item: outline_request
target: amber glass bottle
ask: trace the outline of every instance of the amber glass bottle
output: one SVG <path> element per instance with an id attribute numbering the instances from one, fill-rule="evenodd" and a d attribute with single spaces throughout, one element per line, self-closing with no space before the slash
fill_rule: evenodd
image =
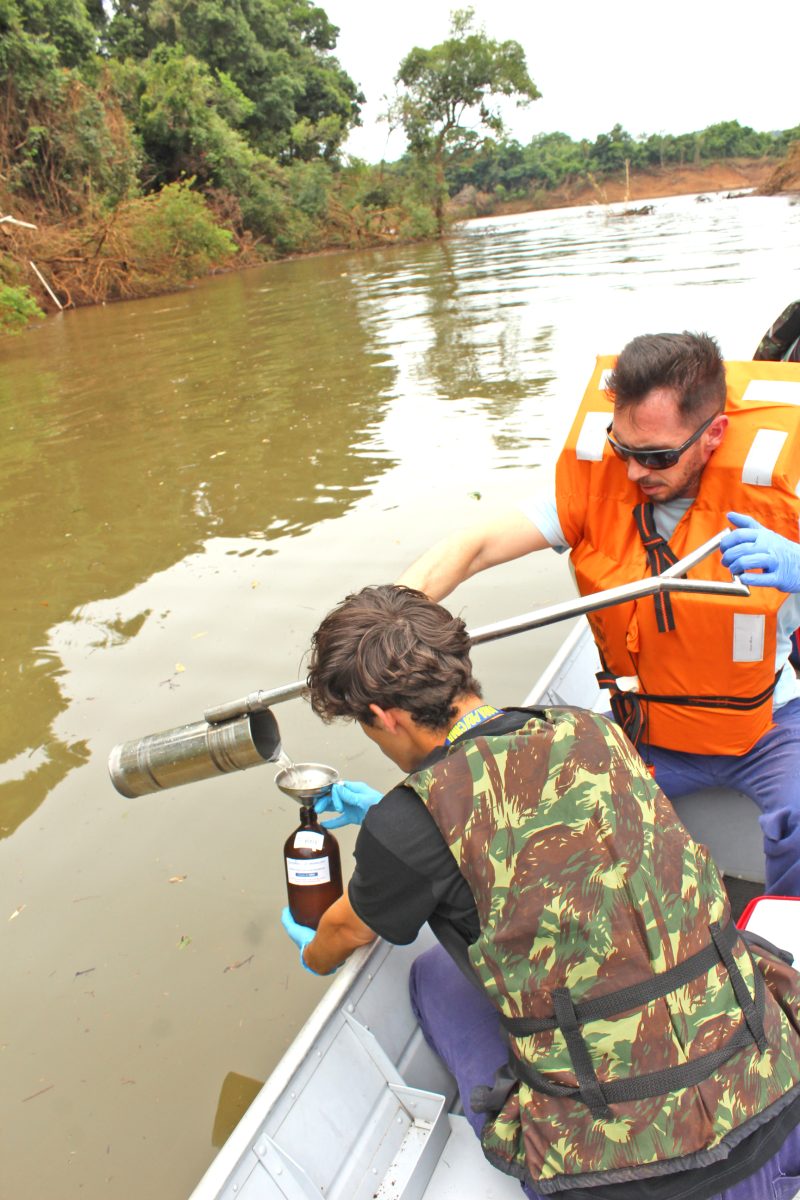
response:
<path id="1" fill-rule="evenodd" d="M 284 847 L 284 858 L 289 906 L 293 919 L 300 924 L 316 929 L 323 912 L 343 894 L 339 846 L 332 832 L 320 826 L 313 807 L 301 807 L 301 824 L 287 840 Z"/>

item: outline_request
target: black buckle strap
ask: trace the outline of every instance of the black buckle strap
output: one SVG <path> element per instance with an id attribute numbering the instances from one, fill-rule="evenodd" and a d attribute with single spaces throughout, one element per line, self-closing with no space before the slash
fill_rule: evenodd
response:
<path id="1" fill-rule="evenodd" d="M 717 1050 L 673 1067 L 619 1080 L 598 1084 L 606 1104 L 622 1103 L 651 1098 L 696 1085 L 702 1082 L 740 1050 L 752 1044 L 752 1036 L 746 1024 L 742 1023 L 728 1040 Z M 510 1055 L 509 1065 L 520 1081 L 533 1090 L 549 1096 L 582 1100 L 579 1088 L 554 1083 L 514 1055 Z"/>
<path id="2" fill-rule="evenodd" d="M 730 947 L 723 941 L 719 924 L 715 921 L 709 928 L 714 944 L 726 969 L 737 1000 L 742 1010 L 745 1021 L 752 1036 L 762 1054 L 766 1051 L 768 1045 L 764 1029 L 762 1016 L 757 1012 L 754 1000 L 750 995 L 743 977 L 732 955 Z M 760 976 L 760 971 L 754 966 L 754 975 L 757 980 Z"/>
<path id="3" fill-rule="evenodd" d="M 651 702 L 682 707 L 705 708 L 724 708 L 736 711 L 752 711 L 764 704 L 772 695 L 782 672 L 778 672 L 772 682 L 760 692 L 751 696 L 709 695 L 662 695 L 651 693 L 640 693 L 639 697 L 642 702 Z"/>
<path id="4" fill-rule="evenodd" d="M 655 523 L 653 502 L 641 502 L 634 507 L 633 514 L 636 525 L 645 550 L 651 575 L 656 577 L 679 560 L 667 542 L 658 532 Z M 655 609 L 658 632 L 668 632 L 675 630 L 675 624 L 670 595 L 666 593 L 657 593 L 653 598 Z"/>
<path id="5" fill-rule="evenodd" d="M 704 709 L 725 709 L 736 712 L 745 712 L 757 710 L 772 697 L 781 673 L 778 672 L 771 683 L 758 694 L 750 696 L 672 694 L 658 694 L 646 692 L 612 692 L 610 702 L 614 718 L 633 745 L 637 746 L 646 728 L 645 706 L 649 703 Z M 616 676 L 606 669 L 595 674 L 599 687 L 612 689 L 616 686 Z"/>
<path id="6" fill-rule="evenodd" d="M 634 692 L 615 691 L 610 697 L 611 708 L 615 720 L 634 747 L 638 745 L 644 734 L 646 722 L 644 709 L 638 694 Z"/>
<path id="7" fill-rule="evenodd" d="M 653 975 L 646 980 L 575 1005 L 574 1009 L 579 1025 L 598 1019 L 606 1019 L 652 1002 L 687 984 L 716 965 L 721 958 L 727 969 L 728 964 L 723 956 L 723 950 L 728 956 L 740 935 L 732 918 L 722 930 L 716 923 L 717 939 L 712 938 L 706 946 L 667 970 Z M 500 1014 L 501 1023 L 508 1033 L 517 1038 L 555 1029 L 558 1023 L 555 1016 L 540 1018 L 513 1018 Z"/>
<path id="8" fill-rule="evenodd" d="M 610 702 L 614 719 L 634 746 L 637 746 L 643 734 L 645 726 L 644 712 L 637 693 L 617 691 L 617 676 L 609 670 L 601 653 L 600 655 L 602 670 L 596 673 L 596 678 L 599 688 L 611 690 Z"/>
<path id="9" fill-rule="evenodd" d="M 709 928 L 711 939 L 708 947 L 652 979 L 575 1007 L 566 988 L 553 989 L 554 1018 L 534 1020 L 501 1018 L 505 1027 L 526 1023 L 528 1033 L 558 1027 L 565 1040 L 578 1086 L 556 1084 L 510 1051 L 509 1066 L 519 1080 L 534 1090 L 550 1096 L 572 1098 L 586 1103 L 595 1118 L 609 1118 L 609 1104 L 647 1099 L 699 1084 L 740 1050 L 754 1042 L 762 1054 L 768 1046 L 763 1023 L 766 991 L 763 976 L 754 963 L 755 995 L 751 996 L 732 954 L 738 933 L 732 921 L 722 930 L 716 921 Z M 597 1078 L 588 1048 L 579 1027 L 585 1020 L 614 1014 L 660 997 L 701 973 L 688 974 L 688 965 L 711 951 L 708 969 L 720 960 L 725 967 L 744 1019 L 731 1036 L 719 1049 L 672 1067 L 602 1084 Z M 589 1018 L 585 1015 L 591 1004 L 600 1007 Z M 520 1037 L 519 1029 L 508 1030 Z"/>
<path id="10" fill-rule="evenodd" d="M 578 1085 L 577 1090 L 581 1100 L 586 1104 L 595 1119 L 610 1119 L 612 1115 L 595 1071 L 588 1047 L 580 1030 L 576 1012 L 568 988 L 557 988 L 552 993 L 552 997 L 557 1025 L 564 1038 Z"/>

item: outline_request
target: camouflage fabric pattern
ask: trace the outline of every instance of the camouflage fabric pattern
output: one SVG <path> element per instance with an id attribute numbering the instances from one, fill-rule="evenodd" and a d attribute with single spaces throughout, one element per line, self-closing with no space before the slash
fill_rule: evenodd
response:
<path id="1" fill-rule="evenodd" d="M 496 1006 L 509 1017 L 551 1017 L 553 989 L 567 987 L 575 1004 L 640 982 L 672 967 L 709 944 L 709 924 L 726 925 L 730 916 L 724 888 L 704 846 L 695 844 L 619 727 L 599 715 L 572 709 L 550 709 L 511 735 L 478 737 L 456 746 L 446 759 L 408 779 L 427 805 L 470 886 L 478 908 L 481 934 L 470 950 L 473 967 Z M 768 990 L 764 1024 L 770 1048 L 762 1055 L 752 1042 L 700 1084 L 646 1100 L 613 1104 L 611 1120 L 596 1119 L 579 1099 L 548 1097 L 520 1083 L 484 1132 L 484 1151 L 495 1164 L 547 1191 L 578 1185 L 578 1177 L 599 1175 L 604 1180 L 633 1178 L 686 1167 L 686 1159 L 704 1152 L 712 1158 L 726 1155 L 724 1143 L 798 1085 L 800 989 L 795 971 L 770 964 L 780 1004 Z M 742 1024 L 743 1015 L 722 964 L 661 999 L 608 1019 L 588 1021 L 581 1029 L 601 1084 L 673 1067 L 720 1048 Z M 553 1081 L 575 1087 L 577 1083 L 563 1034 L 557 1029 L 510 1041 L 515 1054 Z M 738 941 L 733 954 L 752 997 L 755 968 L 748 948 Z"/>
<path id="2" fill-rule="evenodd" d="M 763 336 L 753 357 L 757 360 L 800 362 L 800 299 L 789 305 Z"/>

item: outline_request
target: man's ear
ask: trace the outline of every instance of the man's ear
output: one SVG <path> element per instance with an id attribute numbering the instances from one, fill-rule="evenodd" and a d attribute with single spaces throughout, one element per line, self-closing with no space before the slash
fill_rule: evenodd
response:
<path id="1" fill-rule="evenodd" d="M 715 419 L 709 427 L 705 435 L 707 440 L 706 445 L 710 451 L 715 450 L 721 443 L 729 422 L 727 415 L 720 413 Z"/>
<path id="2" fill-rule="evenodd" d="M 391 733 L 397 732 L 397 721 L 394 709 L 385 710 L 381 708 L 376 704 L 372 703 L 369 707 L 377 723 L 382 728 Z"/>

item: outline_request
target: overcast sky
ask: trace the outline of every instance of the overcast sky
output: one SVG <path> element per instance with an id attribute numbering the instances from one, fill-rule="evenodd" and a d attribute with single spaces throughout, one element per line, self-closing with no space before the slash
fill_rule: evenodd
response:
<path id="1" fill-rule="evenodd" d="M 472 0 L 476 17 L 493 40 L 517 39 L 525 50 L 529 71 L 543 97 L 526 108 L 506 110 L 509 131 L 523 143 L 538 133 L 560 130 L 575 138 L 593 138 L 620 122 L 632 135 L 689 132 L 719 121 L 736 119 L 761 131 L 800 125 L 800 69 L 798 65 L 800 1 L 778 0 L 758 4 L 751 0 L 611 0 L 606 4 L 584 0 Z M 403 138 L 378 121 L 402 57 L 415 45 L 430 47 L 448 36 L 450 10 L 468 5 L 441 0 L 318 0 L 341 32 L 335 55 L 366 95 L 362 128 L 354 131 L 346 146 L 347 152 L 374 162 L 398 157 L 406 146 Z"/>

